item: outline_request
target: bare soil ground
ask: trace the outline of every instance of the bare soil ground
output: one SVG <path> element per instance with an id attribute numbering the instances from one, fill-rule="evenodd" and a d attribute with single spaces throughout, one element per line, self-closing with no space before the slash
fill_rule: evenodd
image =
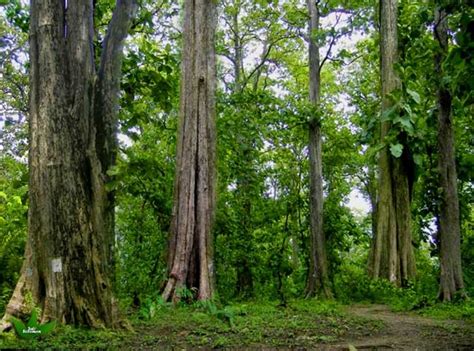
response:
<path id="1" fill-rule="evenodd" d="M 408 313 L 392 312 L 387 306 L 381 305 L 356 305 L 348 307 L 347 312 L 349 315 L 361 317 L 371 320 L 383 321 L 384 326 L 379 331 L 371 335 L 343 340 L 328 346 L 328 349 L 351 349 L 350 345 L 359 350 L 388 350 L 392 349 L 401 350 L 474 350 L 474 324 L 463 321 L 458 321 L 436 320 L 419 316 L 413 313 Z"/>

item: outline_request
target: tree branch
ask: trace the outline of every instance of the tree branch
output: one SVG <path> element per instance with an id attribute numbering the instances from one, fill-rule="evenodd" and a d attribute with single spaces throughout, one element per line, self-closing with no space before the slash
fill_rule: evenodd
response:
<path id="1" fill-rule="evenodd" d="M 271 42 L 266 46 L 266 49 L 262 54 L 260 62 L 256 65 L 249 75 L 244 79 L 244 84 L 241 86 L 245 86 L 251 78 L 257 71 L 261 69 L 263 65 L 267 62 L 269 56 L 272 49 L 275 44 L 284 39 L 290 38 L 292 36 L 282 36 L 277 38 Z"/>
<path id="2" fill-rule="evenodd" d="M 265 64 L 270 53 L 273 45 L 275 43 L 270 43 L 264 52 L 260 61 L 254 68 L 251 72 L 246 78 L 245 80 L 245 84 L 242 85 L 245 86 L 246 84 L 257 71 Z"/>
<path id="3" fill-rule="evenodd" d="M 94 110 L 95 114 L 96 134 L 96 143 L 101 144 L 97 149 L 100 160 L 106 170 L 110 162 L 110 156 L 112 158 L 115 141 L 110 139 L 110 137 L 115 138 L 115 122 L 118 106 L 118 99 L 120 88 L 120 83 L 123 45 L 131 24 L 136 8 L 136 4 L 134 0 L 117 0 L 115 9 L 104 40 L 98 75 L 96 95 Z"/>
<path id="4" fill-rule="evenodd" d="M 321 63 L 319 67 L 319 70 L 320 72 L 324 64 L 328 59 L 331 53 L 332 49 L 335 44 L 337 40 L 340 36 L 336 34 L 333 36 L 332 36 L 330 44 L 325 56 Z M 337 16 L 335 25 L 334 26 L 335 28 L 339 24 L 341 16 L 339 16 L 341 15 Z"/>
<path id="5" fill-rule="evenodd" d="M 145 18 L 141 18 L 137 19 L 131 23 L 130 27 L 130 31 L 135 31 L 136 28 L 141 25 L 145 22 L 146 18 L 144 17 Z M 164 1 L 162 1 L 154 10 L 150 12 L 152 18 L 156 15 L 157 15 L 164 5 Z"/>

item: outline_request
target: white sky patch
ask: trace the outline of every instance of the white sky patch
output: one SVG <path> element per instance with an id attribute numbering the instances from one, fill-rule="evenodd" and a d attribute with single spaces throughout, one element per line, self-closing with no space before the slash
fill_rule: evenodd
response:
<path id="1" fill-rule="evenodd" d="M 123 145 L 128 148 L 129 146 L 130 148 L 133 144 L 133 142 L 131 138 L 130 138 L 126 135 L 122 133 L 118 133 L 118 137 L 117 135 L 120 144 Z"/>
<path id="2" fill-rule="evenodd" d="M 364 196 L 357 188 L 354 188 L 349 195 L 349 200 L 347 205 L 351 211 L 355 214 L 357 214 L 368 215 L 371 211 L 371 207 L 370 203 Z"/>

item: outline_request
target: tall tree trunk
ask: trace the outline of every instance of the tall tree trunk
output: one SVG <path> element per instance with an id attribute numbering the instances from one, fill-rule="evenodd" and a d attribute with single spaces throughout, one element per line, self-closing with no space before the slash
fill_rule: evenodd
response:
<path id="1" fill-rule="evenodd" d="M 441 191 L 438 231 L 440 243 L 440 257 L 441 269 L 439 298 L 444 301 L 451 301 L 456 293 L 463 292 L 464 287 L 461 263 L 459 203 L 457 189 L 457 177 L 455 159 L 454 135 L 451 109 L 452 101 L 450 92 L 442 83 L 443 74 L 442 65 L 448 51 L 448 34 L 447 13 L 438 6 L 435 7 L 435 19 L 434 36 L 439 45 L 435 58 L 435 67 L 438 83 L 437 97 L 438 101 L 438 149 L 439 154 L 438 163 L 439 180 Z"/>
<path id="2" fill-rule="evenodd" d="M 252 211 L 251 192 L 251 183 L 254 176 L 253 163 L 254 159 L 251 150 L 251 141 L 239 129 L 236 136 L 238 143 L 241 147 L 239 154 L 240 169 L 237 169 L 237 188 L 235 193 L 237 200 L 237 212 L 238 231 L 235 233 L 238 237 L 235 249 L 238 253 L 235 264 L 237 276 L 236 287 L 237 293 L 242 297 L 251 297 L 253 294 L 253 276 L 248 253 L 252 251 L 252 222 L 251 215 Z M 242 94 L 247 87 L 244 81 L 243 48 L 243 44 L 241 40 L 240 23 L 239 19 L 240 11 L 240 1 L 233 1 L 232 6 L 236 7 L 231 16 L 231 28 L 233 45 L 232 60 L 234 75 L 234 80 L 232 88 L 232 94 L 237 95 Z M 236 105 L 237 115 L 244 119 L 240 105 Z"/>
<path id="3" fill-rule="evenodd" d="M 374 278 L 384 278 L 398 285 L 402 285 L 415 276 L 415 269 L 410 220 L 411 216 L 410 209 L 410 192 L 411 186 L 409 178 L 409 168 L 406 161 L 408 157 L 408 146 L 404 145 L 403 155 L 398 159 L 392 156 L 387 145 L 380 151 L 378 163 L 379 173 L 378 188 L 377 221 L 376 235 L 374 239 L 373 251 L 370 256 L 372 261 L 369 271 Z M 380 40 L 381 62 L 382 100 L 382 111 L 388 110 L 392 105 L 389 95 L 395 90 L 400 88 L 400 82 L 394 67 L 398 60 L 398 41 L 397 22 L 398 0 L 380 0 Z M 392 126 L 389 121 L 381 122 L 380 136 L 383 143 Z"/>
<path id="4" fill-rule="evenodd" d="M 53 319 L 64 323 L 97 327 L 110 327 L 118 324 L 111 285 L 113 233 L 113 197 L 105 191 L 106 169 L 113 163 L 115 148 L 103 145 L 105 143 L 114 143 L 114 127 L 116 116 L 122 44 L 128 30 L 134 8 L 132 0 L 119 0 L 104 43 L 100 75 L 96 76 L 93 48 L 93 1 L 73 2 L 32 0 L 30 10 L 30 107 L 29 192 L 28 237 L 24 262 L 19 280 L 7 308 L 1 328 L 7 327 L 9 315 L 23 317 L 30 313 L 34 304 L 42 309 L 42 320 Z M 100 109 L 94 109 L 97 92 L 104 102 Z"/>
<path id="5" fill-rule="evenodd" d="M 216 15 L 215 0 L 186 0 L 184 6 L 184 42 L 182 63 L 180 123 L 177 150 L 177 163 L 175 185 L 175 198 L 172 219 L 168 263 L 169 277 L 163 292 L 164 300 L 179 299 L 179 288 L 197 289 L 197 299 L 204 300 L 212 298 L 213 292 L 212 224 L 215 210 L 215 144 L 215 54 L 214 43 Z"/>
<path id="6" fill-rule="evenodd" d="M 309 165 L 310 187 L 310 197 L 309 201 L 310 207 L 310 262 L 306 292 L 306 296 L 313 296 L 319 294 L 325 297 L 331 297 L 332 295 L 329 284 L 325 236 L 323 230 L 323 186 L 322 163 L 322 149 L 321 122 L 319 116 L 313 116 L 309 122 Z M 309 22 L 309 97 L 316 110 L 320 108 L 320 68 L 319 45 L 315 39 L 315 35 L 319 29 L 319 11 L 314 0 L 307 0 L 307 5 L 310 17 Z"/>
<path id="7" fill-rule="evenodd" d="M 239 16 L 240 10 L 235 2 L 232 4 L 236 7 L 236 11 L 234 11 L 232 15 L 232 19 L 233 29 L 232 27 L 234 48 L 233 56 L 234 76 L 234 80 L 233 93 L 237 93 L 241 92 L 242 87 L 241 82 L 243 66 L 243 50 L 241 41 L 239 20 Z"/>

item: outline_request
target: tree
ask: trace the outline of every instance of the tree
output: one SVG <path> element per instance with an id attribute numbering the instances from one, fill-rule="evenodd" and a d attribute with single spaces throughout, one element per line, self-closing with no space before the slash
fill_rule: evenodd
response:
<path id="1" fill-rule="evenodd" d="M 213 295 L 213 263 L 211 231 L 215 208 L 215 146 L 216 142 L 215 129 L 215 52 L 214 45 L 216 8 L 214 0 L 186 0 L 184 6 L 184 33 L 180 101 L 180 121 L 177 148 L 177 160 L 174 192 L 174 205 L 172 215 L 168 262 L 169 277 L 163 292 L 163 300 L 179 299 L 181 288 L 197 289 L 197 300 L 210 300 Z"/>
<path id="2" fill-rule="evenodd" d="M 113 268 L 114 212 L 113 194 L 106 191 L 107 171 L 114 162 L 116 153 L 115 131 L 123 42 L 127 34 L 135 6 L 133 0 L 118 0 L 103 43 L 99 67 L 95 66 L 94 47 L 94 6 L 92 2 L 57 2 L 49 1 L 31 1 L 30 14 L 30 92 L 29 125 L 30 131 L 28 236 L 21 275 L 6 310 L 1 329 L 6 328 L 9 315 L 24 317 L 35 305 L 42 309 L 41 320 L 53 319 L 64 323 L 97 327 L 109 327 L 119 325 L 111 285 L 111 276 Z"/>
<path id="3" fill-rule="evenodd" d="M 455 155 L 452 107 L 452 99 L 450 91 L 443 83 L 443 62 L 446 58 L 449 47 L 448 36 L 448 13 L 438 5 L 435 8 L 435 16 L 434 37 L 439 46 L 435 54 L 435 71 L 438 83 L 437 96 L 438 138 L 438 168 L 441 197 L 439 206 L 438 237 L 440 244 L 440 264 L 441 272 L 440 281 L 439 298 L 444 301 L 451 301 L 457 292 L 462 292 L 464 287 L 461 263 L 460 234 L 460 222 Z"/>
<path id="4" fill-rule="evenodd" d="M 314 105 L 314 114 L 311 118 L 308 125 L 309 137 L 309 153 L 310 203 L 310 261 L 307 286 L 306 291 L 307 296 L 312 296 L 319 292 L 326 297 L 330 297 L 332 294 L 330 290 L 328 275 L 325 235 L 323 231 L 323 185 L 322 162 L 322 148 L 321 121 L 318 112 L 320 102 L 321 68 L 319 50 L 319 45 L 316 38 L 319 27 L 320 13 L 315 1 L 307 0 L 307 5 L 309 13 L 309 91 L 310 102 Z"/>
<path id="5" fill-rule="evenodd" d="M 379 176 L 378 183 L 377 226 L 374 246 L 370 264 L 370 273 L 375 278 L 385 278 L 398 285 L 404 285 L 410 279 L 414 277 L 415 271 L 410 220 L 411 182 L 409 175 L 411 165 L 410 152 L 403 133 L 395 136 L 396 140 L 389 148 L 387 144 L 389 140 L 391 129 L 390 120 L 386 118 L 394 111 L 394 93 L 401 88 L 401 83 L 395 69 L 398 59 L 398 35 L 397 26 L 398 0 L 380 0 L 380 42 L 381 64 L 382 106 L 382 118 L 380 128 L 380 141 L 384 145 L 379 154 L 378 165 Z"/>
<path id="6" fill-rule="evenodd" d="M 229 194 L 232 201 L 231 206 L 236 209 L 228 219 L 235 222 L 235 229 L 229 239 L 235 250 L 235 260 L 225 257 L 236 271 L 236 292 L 241 296 L 252 296 L 254 292 L 254 281 L 256 254 L 254 232 L 257 227 L 257 202 L 264 187 L 262 173 L 257 167 L 261 161 L 263 132 L 268 126 L 268 113 L 264 112 L 262 106 L 270 96 L 267 85 L 268 81 L 268 71 L 276 66 L 275 54 L 279 51 L 280 45 L 288 35 L 277 19 L 281 14 L 274 8 L 248 0 L 231 0 L 222 2 L 221 29 L 216 53 L 226 60 L 222 64 L 227 68 L 220 77 L 228 94 L 222 95 L 226 102 L 220 105 L 224 107 L 218 112 L 223 114 L 217 127 L 228 122 L 233 126 L 220 132 L 220 147 L 225 148 L 225 153 L 231 158 L 217 164 L 218 166 L 225 165 L 225 169 L 219 171 L 219 179 L 222 189 L 219 193 L 219 200 Z M 234 143 L 230 146 L 224 146 L 227 134 Z M 229 186 L 236 188 L 228 191 Z"/>
<path id="7" fill-rule="evenodd" d="M 130 296 L 135 307 L 143 307 L 151 296 L 156 297 L 156 287 L 163 283 L 166 277 L 167 236 L 171 217 L 173 184 L 175 168 L 177 113 L 179 102 L 179 72 L 178 55 L 170 45 L 156 45 L 151 38 L 152 34 L 144 34 L 140 31 L 127 40 L 127 49 L 123 64 L 123 72 L 120 116 L 121 132 L 129 137 L 132 142 L 120 144 L 120 153 L 113 171 L 115 180 L 108 185 L 116 191 L 116 287 L 115 291 L 118 298 Z M 140 18 L 142 7 L 135 18 Z"/>
<path id="8" fill-rule="evenodd" d="M 2 8 L 4 16 L 0 18 L 0 61 L 0 120 L 4 122 L 0 129 L 0 148 L 5 155 L 14 155 L 14 157 L 26 157 L 27 141 L 26 117 L 28 114 L 28 77 L 26 65 L 24 58 L 27 53 L 28 29 L 28 11 L 23 7 L 19 1 L 11 1 L 8 5 Z"/>
<path id="9" fill-rule="evenodd" d="M 5 305 L 7 304 L 17 280 L 20 269 L 23 261 L 22 256 L 26 239 L 26 217 L 28 208 L 27 203 L 28 192 L 27 185 L 28 178 L 26 165 L 20 162 L 16 161 L 13 157 L 5 155 L 0 158 L 0 265 L 3 267 L 0 273 L 0 311 L 4 311 Z"/>

